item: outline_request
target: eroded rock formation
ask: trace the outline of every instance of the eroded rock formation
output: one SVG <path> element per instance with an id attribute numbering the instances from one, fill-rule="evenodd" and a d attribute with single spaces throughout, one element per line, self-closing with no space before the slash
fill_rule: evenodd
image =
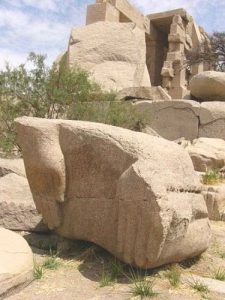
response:
<path id="1" fill-rule="evenodd" d="M 190 100 L 175 100 L 173 101 L 139 101 L 134 104 L 139 112 L 144 115 L 146 123 L 161 136 L 170 140 L 176 140 L 183 137 L 187 140 L 193 140 L 202 137 L 210 138 L 225 139 L 225 102 L 206 102 L 200 103 Z"/>
<path id="2" fill-rule="evenodd" d="M 198 175 L 194 171 L 191 160 L 187 152 L 178 145 L 160 138 L 115 127 L 101 124 L 76 121 L 48 120 L 24 117 L 16 120 L 18 137 L 18 141 L 22 149 L 24 158 L 27 175 L 36 206 L 49 226 L 62 236 L 73 239 L 89 240 L 103 247 L 125 262 L 143 268 L 150 268 L 173 262 L 177 262 L 199 254 L 209 246 L 210 232 L 207 209 L 201 191 L 201 187 Z"/>
<path id="3" fill-rule="evenodd" d="M 68 50 L 59 61 L 68 67 L 73 67 L 77 65 L 90 72 L 94 79 L 105 89 L 113 88 L 118 91 L 124 88 L 150 86 L 150 81 L 152 86 L 162 86 L 169 95 L 174 99 L 190 98 L 189 83 L 191 78 L 200 72 L 209 70 L 209 65 L 206 63 L 197 63 L 189 68 L 185 64 L 188 51 L 201 47 L 204 44 L 209 44 L 209 40 L 204 30 L 197 25 L 189 14 L 184 9 L 180 9 L 159 13 L 151 14 L 144 16 L 126 0 L 97 0 L 95 4 L 89 5 L 87 9 L 86 26 L 81 28 L 77 28 L 72 31 L 69 43 Z"/>

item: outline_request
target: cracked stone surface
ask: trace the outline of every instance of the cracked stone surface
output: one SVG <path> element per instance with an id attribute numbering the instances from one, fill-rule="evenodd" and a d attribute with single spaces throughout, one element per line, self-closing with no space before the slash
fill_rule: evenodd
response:
<path id="1" fill-rule="evenodd" d="M 163 137 L 170 140 L 176 140 L 183 137 L 187 140 L 193 140 L 202 137 L 225 139 L 225 102 L 206 102 L 200 103 L 190 100 L 174 100 L 172 101 L 140 101 L 134 104 L 137 108 L 144 116 L 146 121 L 150 127 Z"/>
<path id="2" fill-rule="evenodd" d="M 126 263 L 143 268 L 150 268 L 173 262 L 181 261 L 186 258 L 200 254 L 208 248 L 210 237 L 210 229 L 207 210 L 201 191 L 201 186 L 199 178 L 194 169 L 188 153 L 178 145 L 164 139 L 124 129 L 102 124 L 76 121 L 50 120 L 23 117 L 16 120 L 17 127 L 18 141 L 22 149 L 28 178 L 35 203 L 49 227 L 64 237 L 91 241 L 103 247 Z"/>

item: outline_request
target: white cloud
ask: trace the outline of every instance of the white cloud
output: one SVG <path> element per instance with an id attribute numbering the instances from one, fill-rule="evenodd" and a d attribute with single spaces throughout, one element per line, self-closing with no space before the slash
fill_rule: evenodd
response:
<path id="1" fill-rule="evenodd" d="M 71 29 L 76 26 L 80 26 L 85 23 L 86 9 L 87 4 L 95 3 L 95 0 L 0 0 L 0 68 L 5 60 L 8 60 L 14 64 L 21 63 L 30 51 L 47 54 L 50 62 L 62 51 L 67 47 L 68 40 Z M 130 0 L 130 2 L 140 9 L 144 14 L 148 14 L 183 7 L 196 18 L 199 23 L 208 30 L 225 30 L 225 25 L 223 21 L 225 18 L 225 1 L 217 0 Z"/>
<path id="2" fill-rule="evenodd" d="M 164 11 L 179 8 L 183 8 L 187 9 L 190 13 L 195 13 L 197 9 L 202 11 L 203 8 L 204 10 L 205 5 L 212 3 L 212 1 L 210 0 L 169 0 L 171 1 L 165 0 L 160 0 L 162 1 L 156 0 L 140 0 L 142 1 L 136 0 L 130 0 L 130 2 L 134 4 L 142 10 L 143 10 L 145 14 L 150 14 L 156 12 Z M 219 3 L 221 1 L 219 0 L 215 0 Z"/>
<path id="3" fill-rule="evenodd" d="M 53 0 L 21 0 L 22 4 L 36 8 L 44 10 L 53 10 L 53 11 L 57 10 L 57 1 Z"/>
<path id="4" fill-rule="evenodd" d="M 16 66 L 25 62 L 27 55 L 27 53 L 22 53 L 18 54 L 16 51 L 12 51 L 8 49 L 1 49 L 0 52 L 0 69 L 4 68 L 6 63 L 10 63 L 10 65 L 15 66 Z"/>

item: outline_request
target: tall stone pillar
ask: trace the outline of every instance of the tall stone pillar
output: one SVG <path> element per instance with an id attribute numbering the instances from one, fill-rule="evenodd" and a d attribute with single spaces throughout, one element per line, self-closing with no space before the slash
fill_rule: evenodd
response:
<path id="1" fill-rule="evenodd" d="M 181 99 L 186 97 L 190 93 L 187 89 L 186 70 L 184 66 L 185 56 L 185 44 L 186 40 L 185 33 L 185 28 L 181 16 L 175 15 L 172 22 L 170 29 L 170 33 L 168 37 L 169 47 L 166 60 L 164 63 L 161 74 L 163 79 L 163 87 L 167 89 L 170 95 L 174 99 Z"/>

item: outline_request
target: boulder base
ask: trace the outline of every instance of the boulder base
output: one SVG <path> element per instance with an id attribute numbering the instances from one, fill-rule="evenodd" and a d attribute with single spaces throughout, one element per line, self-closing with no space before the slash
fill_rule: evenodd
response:
<path id="1" fill-rule="evenodd" d="M 32 252 L 30 248 L 24 238 L 17 234 L 11 231 L 4 229 L 0 227 L 0 298 L 4 295 L 23 284 L 28 283 L 33 280 L 33 257 Z"/>
<path id="2" fill-rule="evenodd" d="M 24 117 L 16 120 L 17 127 L 18 141 L 22 149 L 27 175 L 34 199 L 38 209 L 42 214 L 48 225 L 63 237 L 91 241 L 103 247 L 126 263 L 143 268 L 153 268 L 167 263 L 178 262 L 201 253 L 208 248 L 210 237 L 210 230 L 207 209 L 201 191 L 200 179 L 194 170 L 189 154 L 178 145 L 163 139 L 103 124 L 76 121 L 48 120 Z"/>

